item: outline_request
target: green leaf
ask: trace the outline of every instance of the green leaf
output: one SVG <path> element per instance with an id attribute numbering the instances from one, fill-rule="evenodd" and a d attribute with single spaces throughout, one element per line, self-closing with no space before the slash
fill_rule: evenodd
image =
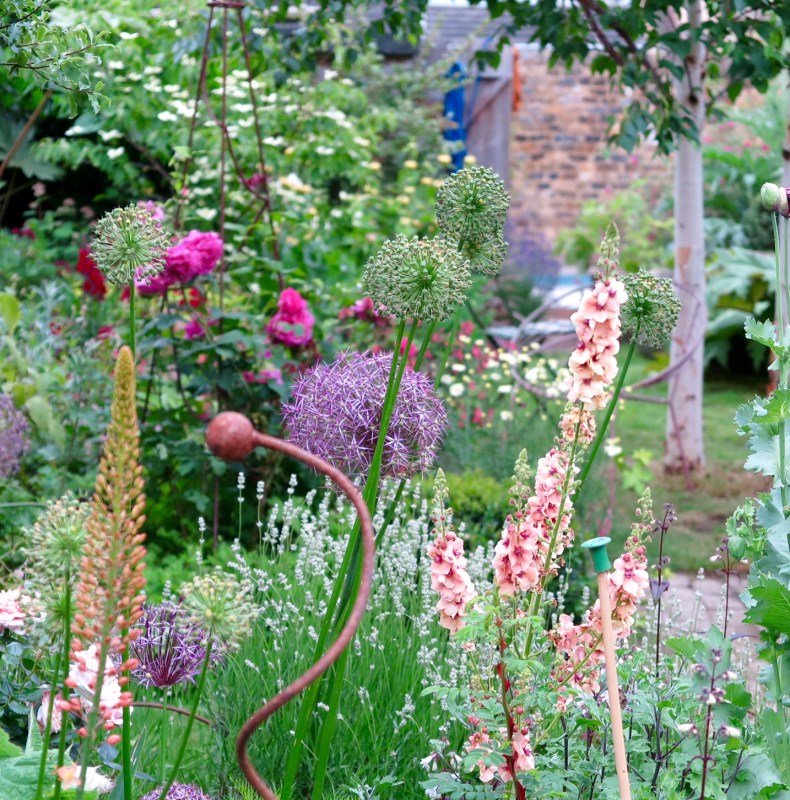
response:
<path id="1" fill-rule="evenodd" d="M 11 742 L 9 735 L 3 728 L 0 728 L 0 760 L 11 757 L 21 756 L 23 752 L 21 748 Z"/>
<path id="2" fill-rule="evenodd" d="M 759 417 L 756 417 L 754 421 L 762 425 L 773 423 L 777 423 L 790 418 L 790 390 L 784 389 L 774 391 L 770 396 L 767 404 L 764 406 L 765 414 Z"/>
<path id="3" fill-rule="evenodd" d="M 750 339 L 773 349 L 779 346 L 776 335 L 776 330 L 773 322 L 769 320 L 759 323 L 754 318 L 750 317 L 746 322 L 744 326 L 746 338 Z"/>
<path id="4" fill-rule="evenodd" d="M 39 394 L 36 394 L 27 401 L 25 406 L 33 422 L 40 431 L 50 437 L 60 446 L 64 445 L 66 436 L 65 431 L 62 425 L 56 418 L 51 406 L 47 400 Z"/>
<path id="5" fill-rule="evenodd" d="M 762 577 L 757 585 L 750 589 L 751 598 L 754 603 L 746 612 L 745 621 L 759 625 L 774 633 L 781 633 L 790 636 L 790 590 L 780 582 L 772 578 Z"/>
<path id="6" fill-rule="evenodd" d="M 21 308 L 18 299 L 12 295 L 8 294 L 0 294 L 0 317 L 2 317 L 8 332 L 12 333 L 21 319 Z"/>
<path id="7" fill-rule="evenodd" d="M 727 793 L 728 800 L 753 800 L 770 797 L 775 790 L 784 786 L 782 778 L 772 761 L 764 752 L 751 752 L 745 757 L 735 780 Z"/>

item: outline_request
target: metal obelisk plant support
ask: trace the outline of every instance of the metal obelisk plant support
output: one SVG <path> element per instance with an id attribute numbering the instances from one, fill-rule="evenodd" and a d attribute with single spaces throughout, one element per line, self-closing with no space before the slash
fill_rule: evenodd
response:
<path id="1" fill-rule="evenodd" d="M 609 593 L 609 580 L 610 562 L 605 548 L 612 540 L 608 537 L 598 537 L 583 543 L 581 547 L 590 550 L 594 568 L 597 574 L 607 683 L 616 771 L 620 792 L 621 800 L 631 800 L 631 796 L 619 693 L 616 662 L 615 643 L 612 621 L 612 611 Z"/>
<path id="2" fill-rule="evenodd" d="M 182 167 L 174 224 L 177 230 L 181 228 L 184 205 L 188 198 L 188 180 L 193 161 L 192 153 L 201 104 L 213 123 L 220 130 L 219 178 L 217 190 L 218 234 L 226 242 L 226 206 L 227 182 L 230 174 L 235 174 L 242 190 L 251 193 L 250 211 L 258 207 L 241 240 L 235 240 L 236 248 L 241 247 L 259 222 L 264 219 L 270 230 L 271 255 L 276 262 L 280 261 L 278 234 L 272 214 L 272 205 L 257 98 L 254 86 L 251 55 L 244 17 L 245 2 L 241 0 L 209 0 L 206 30 L 187 144 L 187 154 Z M 238 37 L 230 40 L 240 42 L 243 53 L 252 114 L 261 183 L 255 184 L 247 180 L 228 129 L 227 116 L 227 97 L 229 42 L 229 27 L 234 22 L 238 29 Z M 221 82 L 217 110 L 212 105 L 207 87 L 207 74 L 211 51 L 212 31 L 216 21 L 221 35 Z M 213 491 L 214 496 L 212 529 L 214 548 L 218 545 L 219 505 L 219 478 L 215 477 Z M 218 267 L 219 285 L 219 333 L 222 334 L 222 316 L 224 307 L 225 261 L 224 256 Z M 285 287 L 281 271 L 278 276 L 281 290 Z M 221 411 L 219 390 L 217 392 L 217 411 Z"/>
<path id="3" fill-rule="evenodd" d="M 343 627 L 336 639 L 310 668 L 252 715 L 241 728 L 236 743 L 237 758 L 245 777 L 256 792 L 266 800 L 278 800 L 277 796 L 266 784 L 250 762 L 247 750 L 247 743 L 257 728 L 275 712 L 317 679 L 338 659 L 350 643 L 360 623 L 370 594 L 374 565 L 375 541 L 373 523 L 365 501 L 348 477 L 325 461 L 289 442 L 258 432 L 246 417 L 234 412 L 224 412 L 215 417 L 209 425 L 206 434 L 207 445 L 216 456 L 231 461 L 242 461 L 257 447 L 264 447 L 291 456 L 326 476 L 348 497 L 357 510 L 362 540 L 362 576 L 354 603 Z"/>

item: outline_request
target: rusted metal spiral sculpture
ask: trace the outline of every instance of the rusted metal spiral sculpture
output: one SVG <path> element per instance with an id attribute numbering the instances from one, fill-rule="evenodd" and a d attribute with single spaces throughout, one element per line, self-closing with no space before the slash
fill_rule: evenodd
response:
<path id="1" fill-rule="evenodd" d="M 223 412 L 211 421 L 206 432 L 206 440 L 210 449 L 216 456 L 229 461 L 242 461 L 257 447 L 263 447 L 281 452 L 298 460 L 326 476 L 337 485 L 355 506 L 360 523 L 363 551 L 361 583 L 349 617 L 337 638 L 310 668 L 252 715 L 241 728 L 236 743 L 237 758 L 241 769 L 250 785 L 264 800 L 278 800 L 277 796 L 267 785 L 252 765 L 247 752 L 247 744 L 254 731 L 275 712 L 322 675 L 338 658 L 351 641 L 360 623 L 370 594 L 374 566 L 375 538 L 371 516 L 361 495 L 346 475 L 325 461 L 289 442 L 258 432 L 246 416 L 234 412 Z"/>

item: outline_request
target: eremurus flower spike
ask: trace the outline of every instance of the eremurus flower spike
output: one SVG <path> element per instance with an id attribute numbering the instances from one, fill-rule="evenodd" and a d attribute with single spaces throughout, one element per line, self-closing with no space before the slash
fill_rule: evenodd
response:
<path id="1" fill-rule="evenodd" d="M 139 462 L 139 437 L 135 401 L 135 366 L 131 350 L 122 346 L 116 362 L 110 424 L 96 481 L 91 511 L 86 522 L 87 537 L 76 593 L 76 612 L 73 626 L 72 661 L 72 683 L 79 689 L 89 711 L 83 747 L 80 782 L 83 786 L 91 751 L 100 728 L 109 729 L 117 719 L 117 710 L 131 704 L 131 692 L 119 691 L 128 681 L 128 675 L 117 676 L 135 665 L 127 659 L 128 645 L 140 632 L 131 628 L 142 614 L 145 587 L 143 533 L 145 496 L 142 468 Z M 128 739 L 128 708 L 124 715 L 124 733 Z M 122 662 L 117 668 L 110 659 L 111 654 Z"/>

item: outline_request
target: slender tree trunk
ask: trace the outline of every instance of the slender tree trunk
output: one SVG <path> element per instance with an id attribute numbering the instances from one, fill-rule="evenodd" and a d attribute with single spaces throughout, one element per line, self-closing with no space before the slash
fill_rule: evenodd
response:
<path id="1" fill-rule="evenodd" d="M 782 188 L 790 186 L 790 74 L 786 74 L 786 82 L 785 97 L 787 104 L 787 123 L 785 137 L 782 147 L 782 170 L 779 184 Z M 785 279 L 784 270 L 781 270 L 777 290 L 775 310 L 775 324 L 780 328 L 780 322 L 778 313 L 780 297 L 783 301 L 788 296 L 787 292 L 788 288 Z M 779 380 L 779 374 L 778 369 L 768 372 L 768 391 L 773 391 L 778 388 Z M 784 237 L 782 236 L 779 243 L 780 249 L 780 263 L 785 264 L 785 254 Z M 771 362 L 776 359 L 771 353 Z"/>
<path id="2" fill-rule="evenodd" d="M 705 299 L 705 259 L 702 149 L 700 144 L 684 138 L 679 143 L 675 163 L 675 265 L 674 276 L 683 306 L 677 326 L 672 338 L 670 360 L 676 364 L 691 351 L 691 356 L 670 379 L 665 466 L 668 472 L 693 472 L 704 464 L 703 434 L 702 425 L 704 336 L 707 322 L 707 309 Z M 676 82 L 676 97 L 679 104 L 693 118 L 701 137 L 705 118 L 704 95 L 704 47 L 696 42 L 685 62 L 685 76 Z M 704 11 L 704 0 L 690 0 L 687 6 L 688 20 L 693 29 L 700 25 Z"/>

